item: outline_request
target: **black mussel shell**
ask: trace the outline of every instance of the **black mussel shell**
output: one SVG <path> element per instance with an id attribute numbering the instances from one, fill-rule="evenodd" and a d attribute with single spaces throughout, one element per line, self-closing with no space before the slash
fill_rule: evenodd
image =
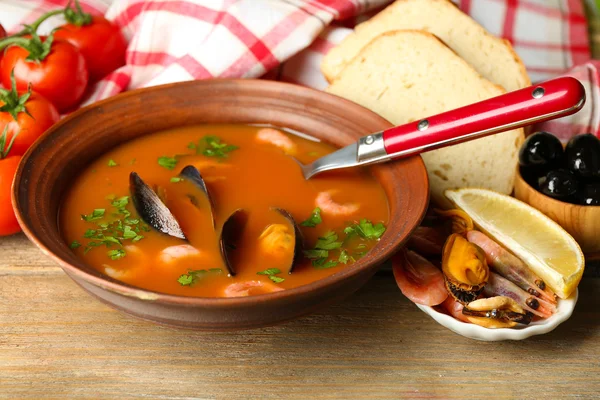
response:
<path id="1" fill-rule="evenodd" d="M 564 169 L 559 169 L 557 170 L 552 170 L 539 180 L 539 188 L 542 193 L 553 198 L 563 201 L 570 202 L 575 198 L 579 184 L 577 179 L 573 173 Z"/>
<path id="2" fill-rule="evenodd" d="M 237 209 L 230 215 L 224 223 L 220 235 L 219 242 L 222 258 L 230 276 L 235 276 L 236 272 L 234 266 L 235 262 L 234 257 L 240 253 L 237 250 L 239 246 L 239 241 L 248 219 L 248 215 L 246 211 L 242 209 Z"/>
<path id="3" fill-rule="evenodd" d="M 141 219 L 153 228 L 167 235 L 186 240 L 187 239 L 176 219 L 167 207 L 161 200 L 154 190 L 143 181 L 136 172 L 131 172 L 130 177 L 130 193 L 135 208 Z"/>
<path id="4" fill-rule="evenodd" d="M 213 227 L 215 226 L 214 215 L 214 203 L 209 192 L 205 182 L 198 169 L 192 165 L 187 165 L 189 166 L 184 167 L 178 176 L 185 180 L 190 182 L 198 189 L 201 194 L 207 198 L 210 206 L 210 213 L 212 221 Z M 189 195 L 191 202 L 195 205 L 199 205 L 194 193 Z"/>
<path id="5" fill-rule="evenodd" d="M 290 213 L 284 209 L 275 207 L 274 210 L 286 218 L 292 228 L 291 230 L 294 232 L 294 239 L 295 243 L 294 248 L 294 254 L 292 262 L 287 272 L 290 274 L 292 273 L 295 266 L 302 256 L 304 248 L 304 239 L 298 225 Z"/>
<path id="6" fill-rule="evenodd" d="M 582 179 L 589 179 L 600 178 L 600 141 L 594 134 L 588 133 L 574 136 L 569 142 L 566 147 L 566 157 L 567 167 L 578 177 Z"/>

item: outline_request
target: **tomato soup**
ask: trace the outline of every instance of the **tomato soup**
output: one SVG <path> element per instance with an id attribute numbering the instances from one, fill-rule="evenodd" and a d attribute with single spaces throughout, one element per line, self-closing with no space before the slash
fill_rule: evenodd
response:
<path id="1" fill-rule="evenodd" d="M 60 213 L 61 230 L 72 250 L 88 264 L 115 279 L 144 289 L 176 295 L 206 297 L 234 297 L 284 290 L 321 279 L 351 266 L 372 248 L 384 233 L 389 214 L 387 200 L 383 189 L 365 167 L 322 173 L 306 182 L 295 159 L 306 164 L 335 150 L 331 146 L 282 129 L 242 125 L 201 125 L 174 129 L 144 136 L 121 145 L 94 161 L 77 177 L 65 198 Z"/>

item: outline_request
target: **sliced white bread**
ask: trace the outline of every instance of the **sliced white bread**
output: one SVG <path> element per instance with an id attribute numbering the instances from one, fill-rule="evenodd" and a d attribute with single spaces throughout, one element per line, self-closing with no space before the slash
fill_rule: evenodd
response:
<path id="1" fill-rule="evenodd" d="M 496 37 L 487 32 L 484 28 L 457 8 L 454 4 L 447 0 L 398 0 L 369 20 L 356 26 L 355 30 L 325 56 L 321 65 L 321 69 L 327 80 L 331 83 L 348 62 L 354 58 L 367 43 L 380 34 L 388 31 L 409 29 L 424 30 L 434 34 L 472 66 L 485 78 L 509 91 L 515 90 L 531 85 L 526 70 L 521 60 L 508 41 Z"/>
<path id="2" fill-rule="evenodd" d="M 504 89 L 483 78 L 467 63 L 433 35 L 422 31 L 389 31 L 377 37 L 358 54 L 326 90 L 331 93 L 353 101 L 379 114 L 397 126 L 505 93 Z M 519 129 L 428 152 L 422 155 L 427 167 L 431 188 L 432 199 L 438 206 L 445 207 L 450 205 L 443 194 L 446 189 L 465 187 L 477 187 L 488 188 L 506 194 L 512 193 L 518 157 L 518 150 L 523 140 L 523 131 Z"/>

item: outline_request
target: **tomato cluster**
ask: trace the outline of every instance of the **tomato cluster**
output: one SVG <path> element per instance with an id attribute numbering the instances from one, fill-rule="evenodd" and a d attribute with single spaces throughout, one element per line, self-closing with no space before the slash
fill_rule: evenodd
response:
<path id="1" fill-rule="evenodd" d="M 81 101 L 89 84 L 98 81 L 125 63 L 126 42 L 117 26 L 101 16 L 93 16 L 83 11 L 77 0 L 73 9 L 70 2 L 65 9 L 51 11 L 43 15 L 31 25 L 26 25 L 22 31 L 8 36 L 0 24 L 0 82 L 5 89 L 0 88 L 0 236 L 9 235 L 20 231 L 10 200 L 12 181 L 21 157 L 38 137 L 59 120 L 59 114 L 73 110 Z M 37 30 L 42 22 L 54 15 L 63 15 L 67 22 L 46 36 L 37 35 Z"/>

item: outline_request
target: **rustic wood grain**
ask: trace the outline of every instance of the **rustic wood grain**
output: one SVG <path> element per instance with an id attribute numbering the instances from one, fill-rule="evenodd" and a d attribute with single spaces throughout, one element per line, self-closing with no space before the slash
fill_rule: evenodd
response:
<path id="1" fill-rule="evenodd" d="M 518 342 L 483 343 L 463 338 L 438 325 L 401 295 L 389 274 L 380 274 L 346 302 L 282 326 L 235 333 L 202 333 L 166 328 L 128 317 L 105 306 L 87 295 L 22 236 L 0 239 L 0 398 L 100 398 L 223 399 L 266 398 L 330 399 L 337 398 L 485 398 L 562 398 L 574 395 L 594 397 L 600 393 L 600 279 L 586 277 L 580 287 L 580 300 L 573 317 L 552 333 Z"/>

